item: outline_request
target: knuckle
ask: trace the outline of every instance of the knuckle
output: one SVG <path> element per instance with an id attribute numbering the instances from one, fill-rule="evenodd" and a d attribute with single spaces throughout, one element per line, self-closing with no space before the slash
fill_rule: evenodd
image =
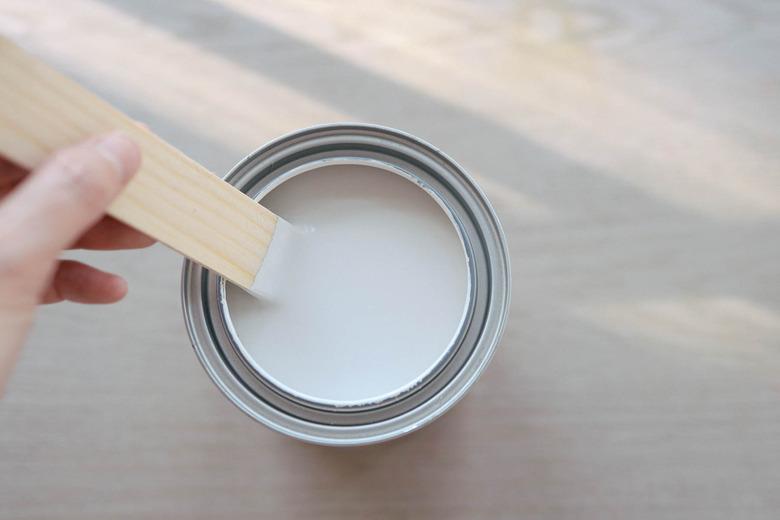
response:
<path id="1" fill-rule="evenodd" d="M 43 283 L 47 277 L 47 273 L 50 268 L 47 263 L 32 255 L 22 252 L 0 252 L 0 294 L 5 296 L 0 298 L 0 307 L 22 303 L 29 299 L 28 304 L 33 305 L 37 303 L 36 299 Z M 10 301 L 11 297 L 15 301 Z"/>
<path id="2" fill-rule="evenodd" d="M 67 196 L 81 205 L 94 209 L 104 206 L 110 197 L 111 191 L 99 162 L 93 160 L 71 150 L 65 150 L 55 154 L 52 160 L 53 166 L 57 171 Z"/>
<path id="3" fill-rule="evenodd" d="M 19 254 L 15 254 L 11 252 L 0 253 L 0 279 L 5 280 L 6 283 L 11 282 L 21 282 L 25 280 L 27 276 L 28 268 L 30 264 L 24 256 Z"/>

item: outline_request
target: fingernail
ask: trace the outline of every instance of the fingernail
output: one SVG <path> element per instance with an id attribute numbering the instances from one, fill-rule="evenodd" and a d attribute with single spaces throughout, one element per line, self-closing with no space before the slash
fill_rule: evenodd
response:
<path id="1" fill-rule="evenodd" d="M 114 164 L 118 173 L 124 178 L 128 178 L 133 175 L 140 165 L 141 159 L 141 154 L 139 146 L 122 132 L 117 131 L 106 135 L 99 140 L 96 144 L 96 148 L 103 156 Z"/>

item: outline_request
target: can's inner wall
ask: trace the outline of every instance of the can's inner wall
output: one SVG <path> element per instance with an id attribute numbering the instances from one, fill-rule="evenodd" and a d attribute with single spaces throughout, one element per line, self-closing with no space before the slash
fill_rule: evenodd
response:
<path id="1" fill-rule="evenodd" d="M 288 255 L 282 279 L 274 282 L 278 289 L 270 300 L 256 299 L 237 287 L 227 283 L 225 321 L 239 351 L 256 374 L 281 392 L 308 403 L 337 407 L 354 407 L 390 402 L 424 382 L 455 347 L 469 309 L 470 275 L 464 242 L 440 198 L 400 170 L 356 159 L 322 161 L 292 170 L 267 187 L 259 196 L 265 206 L 296 226 L 295 242 Z"/>

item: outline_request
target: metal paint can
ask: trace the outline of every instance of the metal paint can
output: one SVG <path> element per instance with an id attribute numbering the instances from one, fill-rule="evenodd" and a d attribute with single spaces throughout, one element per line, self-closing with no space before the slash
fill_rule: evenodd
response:
<path id="1" fill-rule="evenodd" d="M 275 430 L 300 440 L 325 445 L 360 445 L 386 441 L 409 433 L 431 422 L 453 406 L 467 391 L 486 367 L 500 339 L 508 314 L 511 287 L 508 248 L 499 221 L 483 192 L 461 167 L 435 147 L 406 133 L 380 126 L 360 124 L 330 124 L 301 130 L 272 141 L 244 159 L 226 176 L 226 180 L 248 195 L 256 199 L 298 173 L 333 164 L 369 165 L 411 179 L 428 192 L 449 215 L 462 241 L 467 258 L 470 284 L 465 314 L 458 333 L 444 355 L 422 378 L 406 391 L 379 402 L 363 403 L 358 406 L 331 406 L 322 402 L 307 401 L 284 390 L 262 375 L 245 356 L 239 340 L 231 326 L 223 278 L 185 259 L 182 276 L 182 304 L 189 335 L 198 358 L 209 375 L 225 396 L 249 416 Z"/>

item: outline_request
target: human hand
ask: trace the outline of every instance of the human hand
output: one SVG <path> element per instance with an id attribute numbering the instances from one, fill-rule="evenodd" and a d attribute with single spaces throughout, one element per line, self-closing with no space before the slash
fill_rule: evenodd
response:
<path id="1" fill-rule="evenodd" d="M 0 394 L 31 326 L 37 305 L 67 300 L 83 303 L 111 303 L 120 300 L 127 293 L 127 284 L 121 277 L 75 261 L 59 259 L 60 252 L 69 248 L 108 250 L 146 247 L 154 242 L 151 238 L 106 215 L 105 210 L 141 165 L 140 148 L 123 133 L 116 132 L 92 138 L 74 146 L 60 150 L 30 173 L 0 157 Z"/>

